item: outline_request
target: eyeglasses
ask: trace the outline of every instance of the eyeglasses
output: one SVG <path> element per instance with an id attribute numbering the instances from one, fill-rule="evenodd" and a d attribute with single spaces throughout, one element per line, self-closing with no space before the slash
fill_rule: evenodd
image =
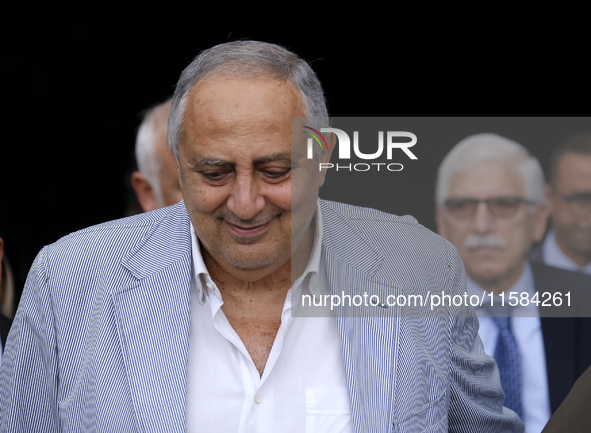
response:
<path id="1" fill-rule="evenodd" d="M 494 217 L 503 218 L 508 218 L 514 216 L 519 208 L 523 204 L 534 205 L 535 203 L 520 197 L 497 197 L 483 200 L 468 198 L 453 198 L 447 199 L 444 203 L 445 208 L 454 216 L 458 218 L 467 218 L 473 215 L 478 205 L 482 202 L 486 203 L 488 210 Z"/>
<path id="2" fill-rule="evenodd" d="M 553 192 L 564 200 L 569 206 L 574 213 L 579 217 L 583 217 L 591 213 L 591 192 L 579 192 L 571 194 L 564 194 L 560 192 L 555 188 L 553 188 Z"/>

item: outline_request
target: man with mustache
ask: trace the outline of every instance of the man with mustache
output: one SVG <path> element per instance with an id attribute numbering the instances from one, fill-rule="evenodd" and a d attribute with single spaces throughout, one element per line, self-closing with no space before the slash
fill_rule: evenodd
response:
<path id="1" fill-rule="evenodd" d="M 591 362 L 591 355 L 587 349 L 591 344 L 589 319 L 569 318 L 541 318 L 537 307 L 533 304 L 498 310 L 503 298 L 507 305 L 512 292 L 520 299 L 532 299 L 536 292 L 567 292 L 572 287 L 591 287 L 590 281 L 586 276 L 541 265 L 530 265 L 526 258 L 533 243 L 542 239 L 547 224 L 548 212 L 544 190 L 544 176 L 539 162 L 520 144 L 495 134 L 476 134 L 461 141 L 446 155 L 439 168 L 436 189 L 436 220 L 438 232 L 456 246 L 464 262 L 468 278 L 467 294 L 482 297 L 484 290 L 488 293 L 483 307 L 475 309 L 480 318 L 480 335 L 487 353 L 495 355 L 501 375 L 501 380 L 506 396 L 505 405 L 520 414 L 529 433 L 540 432 L 578 377 Z"/>

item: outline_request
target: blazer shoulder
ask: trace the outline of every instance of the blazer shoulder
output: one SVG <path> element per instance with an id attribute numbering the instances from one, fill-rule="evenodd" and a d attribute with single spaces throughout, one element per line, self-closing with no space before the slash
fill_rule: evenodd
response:
<path id="1" fill-rule="evenodd" d="M 113 272 L 115 268 L 141 250 L 145 250 L 142 259 L 149 258 L 164 264 L 177 256 L 176 251 L 184 248 L 182 239 L 191 239 L 187 229 L 188 218 L 183 201 L 178 204 L 150 212 L 119 219 L 88 227 L 69 234 L 42 249 L 36 260 L 37 265 L 44 269 L 44 274 L 47 278 L 52 275 L 77 280 L 95 272 Z"/>
<path id="2" fill-rule="evenodd" d="M 416 280 L 422 276 L 429 279 L 434 272 L 439 278 L 463 265 L 455 247 L 447 240 L 423 226 L 412 216 L 399 216 L 368 208 L 321 200 L 322 220 L 324 234 L 323 243 L 330 250 L 343 257 L 352 257 L 348 261 L 353 263 L 361 257 L 367 257 L 373 252 L 376 259 L 382 263 L 378 272 L 385 278 L 394 279 L 394 274 L 407 276 L 408 280 Z"/>
<path id="3" fill-rule="evenodd" d="M 388 213 L 371 208 L 360 207 L 342 203 L 323 200 L 319 200 L 322 212 L 324 226 L 331 226 L 331 224 L 345 224 L 358 229 L 366 234 L 370 236 L 375 232 L 388 237 L 394 240 L 404 240 L 413 239 L 417 241 L 414 245 L 419 247 L 432 242 L 453 247 L 447 240 L 420 224 L 417 219 L 410 215 L 400 216 Z"/>
<path id="4" fill-rule="evenodd" d="M 319 199 L 319 203 L 321 207 L 323 215 L 330 214 L 335 214 L 350 220 L 363 220 L 388 221 L 401 224 L 407 224 L 424 228 L 418 223 L 417 219 L 409 215 L 401 216 L 384 212 L 373 208 L 363 207 L 337 202 L 327 200 Z"/>
<path id="5" fill-rule="evenodd" d="M 116 243 L 126 243 L 129 247 L 129 243 L 130 238 L 140 239 L 160 225 L 168 219 L 174 219 L 175 215 L 187 214 L 180 202 L 179 204 L 159 209 L 153 211 L 130 216 L 101 223 L 81 229 L 64 236 L 46 247 L 50 249 L 59 249 L 74 245 L 85 245 L 89 248 L 95 247 L 109 242 Z"/>
<path id="6" fill-rule="evenodd" d="M 586 274 L 549 266 L 538 262 L 531 262 L 532 271 L 534 276 L 535 285 L 537 290 L 554 291 L 570 287 L 579 287 L 587 289 L 591 291 L 591 276 Z"/>
<path id="7" fill-rule="evenodd" d="M 163 217 L 171 210 L 168 208 L 163 208 L 148 212 L 134 215 L 112 220 L 97 224 L 75 231 L 64 236 L 59 239 L 51 245 L 58 245 L 62 243 L 72 242 L 78 239 L 95 236 L 96 233 L 103 233 L 107 235 L 119 231 L 127 231 L 134 232 L 141 231 L 143 227 L 153 226 L 163 219 Z"/>
<path id="8" fill-rule="evenodd" d="M 540 295 L 540 300 L 545 300 L 539 310 L 542 318 L 550 318 L 557 317 L 572 318 L 581 323 L 585 323 L 588 328 L 591 323 L 591 276 L 581 273 L 553 267 L 538 263 L 531 263 L 535 289 Z"/>

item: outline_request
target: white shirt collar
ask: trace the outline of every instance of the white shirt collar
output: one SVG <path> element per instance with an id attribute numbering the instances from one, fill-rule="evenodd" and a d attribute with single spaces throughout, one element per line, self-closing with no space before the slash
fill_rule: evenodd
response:
<path id="1" fill-rule="evenodd" d="M 591 274 L 591 263 L 585 266 L 581 266 L 572 261 L 560 248 L 557 243 L 554 230 L 550 230 L 543 245 L 544 262 L 549 265 L 563 269 Z"/>

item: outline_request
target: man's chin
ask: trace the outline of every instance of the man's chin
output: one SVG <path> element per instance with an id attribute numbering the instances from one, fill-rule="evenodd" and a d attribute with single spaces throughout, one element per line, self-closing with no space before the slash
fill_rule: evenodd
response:
<path id="1" fill-rule="evenodd" d="M 238 270 L 245 271 L 263 270 L 267 268 L 277 269 L 285 262 L 289 261 L 290 255 L 284 251 L 278 251 L 274 254 L 269 254 L 269 248 L 265 248 L 261 245 L 254 246 L 246 244 L 237 245 L 230 251 L 221 252 L 224 260 L 231 266 Z"/>
<path id="2" fill-rule="evenodd" d="M 231 258 L 227 258 L 228 263 L 233 267 L 239 270 L 244 271 L 248 271 L 261 270 L 269 266 L 273 263 L 273 260 L 250 260 L 246 261 L 242 259 L 236 260 Z"/>
<path id="3" fill-rule="evenodd" d="M 491 256 L 501 254 L 505 254 L 505 248 L 484 246 L 482 247 L 468 249 L 468 254 L 474 255 L 487 256 Z"/>
<path id="4" fill-rule="evenodd" d="M 581 231 L 573 240 L 573 242 L 577 247 L 578 250 L 582 255 L 591 256 L 591 233 L 585 231 Z"/>
<path id="5" fill-rule="evenodd" d="M 501 269 L 500 267 L 480 266 L 476 266 L 468 270 L 467 271 L 470 278 L 480 285 L 488 285 L 497 283 L 505 278 L 508 272 L 506 269 Z"/>

